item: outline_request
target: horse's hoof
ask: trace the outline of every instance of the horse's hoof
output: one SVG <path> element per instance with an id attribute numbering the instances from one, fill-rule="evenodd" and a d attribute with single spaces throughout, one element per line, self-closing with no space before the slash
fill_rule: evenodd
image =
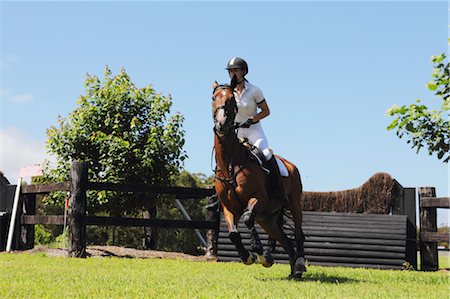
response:
<path id="1" fill-rule="evenodd" d="M 255 255 L 251 252 L 249 252 L 249 256 L 248 256 L 247 260 L 243 260 L 243 263 L 246 265 L 250 265 L 254 263 L 255 263 L 256 259 Z"/>
<path id="2" fill-rule="evenodd" d="M 302 257 L 298 257 L 295 263 L 293 273 L 294 271 L 294 275 L 299 274 L 301 275 L 302 273 L 306 272 L 306 262 L 304 258 Z"/>
<path id="3" fill-rule="evenodd" d="M 259 255 L 257 256 L 258 260 L 259 263 L 263 266 L 267 268 L 272 266 L 274 263 L 273 257 L 272 256 L 270 252 L 266 251 L 264 251 L 263 255 Z"/>

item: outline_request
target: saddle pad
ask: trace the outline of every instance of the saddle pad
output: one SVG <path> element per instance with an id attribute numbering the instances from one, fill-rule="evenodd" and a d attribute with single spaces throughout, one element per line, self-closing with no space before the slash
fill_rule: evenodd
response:
<path id="1" fill-rule="evenodd" d="M 278 167 L 280 171 L 281 176 L 286 177 L 290 176 L 289 175 L 287 168 L 283 162 L 277 157 L 276 158 L 276 162 L 277 160 Z"/>

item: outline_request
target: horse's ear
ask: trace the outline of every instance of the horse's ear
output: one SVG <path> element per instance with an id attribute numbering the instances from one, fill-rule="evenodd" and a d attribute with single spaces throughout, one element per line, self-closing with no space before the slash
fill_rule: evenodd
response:
<path id="1" fill-rule="evenodd" d="M 231 88 L 234 90 L 237 85 L 238 81 L 237 77 L 238 76 L 234 75 L 233 76 L 230 83 Z"/>
<path id="2" fill-rule="evenodd" d="M 212 85 L 213 89 L 214 89 L 219 85 L 217 81 L 214 81 Z"/>

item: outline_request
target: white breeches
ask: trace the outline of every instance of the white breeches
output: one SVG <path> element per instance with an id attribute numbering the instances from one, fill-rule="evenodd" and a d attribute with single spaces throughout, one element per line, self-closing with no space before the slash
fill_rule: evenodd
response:
<path id="1" fill-rule="evenodd" d="M 266 159 L 266 161 L 270 160 L 272 157 L 272 153 L 270 149 L 269 148 L 268 142 L 261 125 L 260 123 L 257 123 L 252 125 L 248 128 L 239 128 L 238 130 L 237 137 L 240 138 L 247 138 L 251 144 L 252 144 L 258 148 L 264 155 Z"/>

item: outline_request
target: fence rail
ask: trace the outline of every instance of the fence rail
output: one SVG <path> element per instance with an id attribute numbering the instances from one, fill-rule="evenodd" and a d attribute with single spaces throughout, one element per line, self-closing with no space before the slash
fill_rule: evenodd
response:
<path id="1" fill-rule="evenodd" d="M 420 187 L 419 190 L 420 224 L 420 248 L 421 270 L 428 271 L 438 271 L 438 255 L 437 242 L 449 242 L 450 236 L 448 233 L 437 233 L 437 208 L 450 208 L 450 197 L 436 197 L 436 191 L 434 187 Z"/>
<path id="2" fill-rule="evenodd" d="M 69 231 L 69 256 L 84 257 L 86 253 L 86 225 L 110 226 L 132 226 L 137 227 L 141 226 L 174 228 L 217 230 L 217 220 L 213 218 L 205 220 L 184 220 L 162 219 L 132 218 L 118 217 L 90 216 L 86 215 L 86 194 L 88 190 L 102 190 L 129 193 L 143 193 L 173 195 L 178 199 L 197 198 L 209 197 L 215 193 L 214 189 L 158 186 L 140 184 L 89 182 L 87 175 L 87 165 L 83 163 L 73 163 L 71 169 L 71 180 L 64 182 L 22 186 L 21 193 L 23 208 L 23 213 L 18 216 L 18 228 L 15 234 L 18 246 L 25 249 L 33 247 L 34 241 L 34 224 L 43 224 L 64 225 L 64 215 L 36 215 L 36 194 L 47 194 L 54 191 L 70 191 L 71 195 L 69 199 L 69 210 L 67 220 Z M 214 238 L 215 233 L 208 233 Z"/>
<path id="3" fill-rule="evenodd" d="M 54 191 L 70 191 L 71 189 L 71 182 L 69 181 L 64 181 L 66 182 L 51 183 L 41 184 L 27 185 L 21 186 L 21 193 L 24 194 L 47 194 Z"/>

